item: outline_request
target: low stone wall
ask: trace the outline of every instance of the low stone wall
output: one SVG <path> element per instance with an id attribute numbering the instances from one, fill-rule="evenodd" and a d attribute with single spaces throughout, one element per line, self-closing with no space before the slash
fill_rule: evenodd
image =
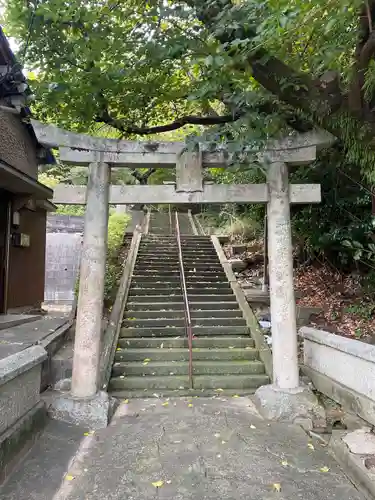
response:
<path id="1" fill-rule="evenodd" d="M 313 328 L 302 327 L 299 334 L 304 338 L 304 363 L 303 370 L 311 379 L 317 389 L 342 405 L 346 409 L 356 413 L 375 426 L 375 347 L 355 340 L 346 338 Z"/>
<path id="2" fill-rule="evenodd" d="M 40 429 L 43 425 L 46 417 L 46 409 L 40 398 L 41 370 L 42 364 L 48 355 L 41 346 L 33 346 L 0 360 L 0 481 L 5 479 L 9 474 L 12 467 L 21 453 L 31 444 L 35 435 L 35 431 Z"/>

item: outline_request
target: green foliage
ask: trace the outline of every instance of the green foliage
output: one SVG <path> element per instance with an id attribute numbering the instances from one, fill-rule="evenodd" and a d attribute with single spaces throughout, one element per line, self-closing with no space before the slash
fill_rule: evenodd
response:
<path id="1" fill-rule="evenodd" d="M 105 300 L 107 305 L 112 303 L 114 301 L 121 276 L 122 270 L 122 263 L 120 258 L 120 252 L 124 239 L 125 231 L 131 217 L 125 214 L 114 213 L 109 217 L 108 228 L 108 245 L 106 266 L 105 287 Z"/>
<path id="2" fill-rule="evenodd" d="M 211 127 L 208 131 L 196 126 L 169 133 L 167 140 L 186 139 L 203 141 L 214 146 L 225 143 L 234 160 L 233 168 L 227 170 L 211 169 L 210 176 L 217 183 L 263 182 L 265 176 L 256 163 L 256 154 L 268 138 L 275 137 L 289 130 L 285 120 L 285 107 L 265 92 L 245 68 L 248 57 L 262 48 L 301 73 L 315 79 L 329 69 L 337 72 L 342 90 L 350 90 L 354 50 L 358 40 L 358 14 L 364 0 L 235 0 L 150 0 L 128 0 L 118 3 L 108 0 L 102 2 L 73 0 L 68 4 L 59 0 L 26 3 L 22 0 L 9 0 L 6 9 L 6 22 L 13 35 L 19 40 L 21 60 L 31 69 L 30 83 L 37 97 L 33 110 L 37 117 L 73 129 L 104 136 L 119 137 L 129 125 L 145 126 L 165 124 L 183 115 L 231 112 L 235 109 L 247 110 L 235 123 Z M 318 182 L 322 184 L 323 204 L 316 206 L 292 207 L 294 239 L 308 258 L 325 258 L 344 268 L 374 265 L 373 223 L 370 196 L 365 179 L 374 182 L 373 151 L 363 145 L 363 139 L 368 132 L 366 125 L 341 109 L 326 120 L 345 146 L 345 150 L 334 149 L 322 155 L 312 167 L 296 169 L 292 175 L 292 182 Z M 209 210 L 218 218 L 220 227 L 231 224 L 233 220 L 252 220 L 256 226 L 263 224 L 264 207 L 243 205 Z M 86 171 L 76 167 L 57 173 L 61 182 L 86 183 Z M 375 87 L 375 65 L 371 62 L 364 76 L 365 97 L 370 104 Z M 280 71 L 275 82 L 285 91 L 305 84 L 292 81 Z M 173 173 L 164 169 L 152 175 L 149 183 L 161 183 L 165 180 L 173 180 Z M 123 169 L 117 182 L 130 184 L 129 172 Z M 314 103 L 306 117 L 319 122 Z M 206 26 L 196 18 L 195 9 L 206 15 Z M 237 165 L 245 156 L 245 149 L 252 152 L 241 167 Z M 107 111 L 113 119 L 109 125 L 102 122 Z M 267 112 L 260 111 L 265 103 L 269 106 Z M 299 102 L 292 104 L 299 113 Z"/>
<path id="3" fill-rule="evenodd" d="M 67 215 L 82 216 L 85 214 L 85 207 L 81 205 L 57 205 L 57 208 L 56 213 L 61 214 Z"/>

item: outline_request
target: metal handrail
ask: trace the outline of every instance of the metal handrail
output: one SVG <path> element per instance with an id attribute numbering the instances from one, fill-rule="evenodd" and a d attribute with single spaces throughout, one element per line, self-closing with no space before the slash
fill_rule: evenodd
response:
<path id="1" fill-rule="evenodd" d="M 182 254 L 182 250 L 180 230 L 178 217 L 178 213 L 176 210 L 175 215 L 176 236 L 178 247 L 179 263 L 180 271 L 181 287 L 183 295 L 185 314 L 185 325 L 188 339 L 189 357 L 189 378 L 190 388 L 193 389 L 194 388 L 193 377 L 193 367 L 192 346 L 192 342 L 193 338 L 191 317 L 187 293 L 187 290 L 185 277 L 185 273 Z"/>
<path id="2" fill-rule="evenodd" d="M 172 215 L 171 206 L 169 203 L 168 207 L 169 217 L 169 226 L 170 234 L 174 233 L 173 232 Z"/>

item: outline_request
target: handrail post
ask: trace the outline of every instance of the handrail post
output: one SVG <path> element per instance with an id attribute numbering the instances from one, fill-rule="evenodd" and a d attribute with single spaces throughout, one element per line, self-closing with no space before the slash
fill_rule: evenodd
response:
<path id="1" fill-rule="evenodd" d="M 180 230 L 178 217 L 178 213 L 176 210 L 175 214 L 176 236 L 178 247 L 179 262 L 180 272 L 181 285 L 183 296 L 185 312 L 185 323 L 187 334 L 188 339 L 189 357 L 189 378 L 190 388 L 193 389 L 194 388 L 193 377 L 193 369 L 192 346 L 192 326 L 191 317 L 187 293 L 184 267 L 182 254 L 182 250 Z"/>

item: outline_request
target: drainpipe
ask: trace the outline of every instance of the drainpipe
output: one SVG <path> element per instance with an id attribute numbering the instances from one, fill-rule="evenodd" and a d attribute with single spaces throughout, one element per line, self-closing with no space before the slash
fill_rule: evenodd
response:
<path id="1" fill-rule="evenodd" d="M 8 305 L 8 300 L 9 278 L 10 256 L 11 229 L 12 221 L 12 201 L 8 199 L 7 210 L 7 218 L 5 238 L 4 273 L 4 280 L 3 291 L 4 291 L 2 308 L 5 314 L 7 313 Z"/>

